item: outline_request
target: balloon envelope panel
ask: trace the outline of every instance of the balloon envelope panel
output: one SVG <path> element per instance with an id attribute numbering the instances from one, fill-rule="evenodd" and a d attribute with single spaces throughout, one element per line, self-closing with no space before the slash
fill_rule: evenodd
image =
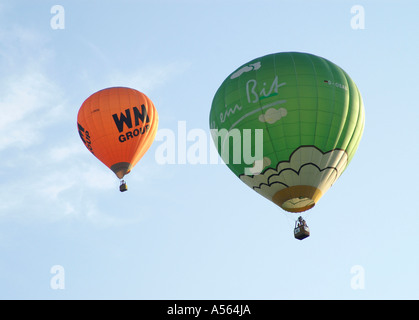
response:
<path id="1" fill-rule="evenodd" d="M 259 193 L 288 211 L 298 212 L 310 209 L 332 185 L 345 169 L 352 158 L 359 144 L 364 125 L 364 110 L 361 96 L 356 85 L 344 70 L 328 60 L 311 54 L 294 52 L 283 52 L 264 56 L 253 60 L 241 66 L 227 77 L 215 94 L 210 113 L 210 125 L 219 153 L 228 153 L 226 164 L 240 179 Z M 237 152 L 237 148 L 245 148 L 246 142 L 244 138 L 246 130 L 251 130 L 254 137 L 253 154 L 256 154 L 256 131 L 263 131 L 263 155 L 249 163 L 243 152 L 240 161 L 234 161 L 233 156 Z M 232 138 L 236 131 L 240 132 L 241 140 Z M 229 132 L 231 136 L 219 134 L 223 130 Z"/>
<path id="2" fill-rule="evenodd" d="M 79 133 L 82 140 L 85 145 L 95 156 L 115 173 L 120 179 L 129 172 L 142 157 L 151 145 L 157 132 L 158 120 L 158 115 L 153 103 L 146 95 L 134 89 L 122 87 L 114 87 L 101 90 L 93 94 L 84 101 L 79 111 L 77 120 Z"/>

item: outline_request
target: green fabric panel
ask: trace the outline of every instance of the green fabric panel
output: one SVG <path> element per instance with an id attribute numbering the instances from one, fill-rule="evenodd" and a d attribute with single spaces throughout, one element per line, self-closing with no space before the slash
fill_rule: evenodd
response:
<path id="1" fill-rule="evenodd" d="M 364 124 L 364 110 L 361 96 L 354 82 L 340 67 L 325 59 L 311 54 L 294 52 L 283 52 L 264 56 L 253 60 L 237 68 L 222 84 L 214 96 L 210 113 L 210 129 L 237 129 L 241 132 L 245 129 L 263 129 L 263 145 L 264 155 L 272 160 L 270 167 L 274 168 L 278 162 L 288 160 L 292 152 L 301 146 L 312 145 L 325 152 L 335 149 L 344 149 L 348 154 L 348 159 L 351 160 L 359 144 Z M 242 160 L 234 165 L 231 160 L 228 167 L 237 175 L 244 174 L 244 168 L 250 167 Z M 233 155 L 233 144 L 229 143 L 230 155 Z"/>

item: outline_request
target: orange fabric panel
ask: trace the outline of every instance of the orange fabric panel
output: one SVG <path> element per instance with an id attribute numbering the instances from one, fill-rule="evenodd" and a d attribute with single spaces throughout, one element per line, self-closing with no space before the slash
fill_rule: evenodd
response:
<path id="1" fill-rule="evenodd" d="M 84 101 L 79 111 L 77 120 L 79 133 L 82 140 L 88 149 L 102 162 L 109 168 L 119 163 L 129 163 L 131 169 L 143 156 L 150 147 L 156 135 L 158 124 L 158 114 L 152 101 L 144 94 L 134 89 L 122 87 L 114 87 L 101 90 L 93 94 Z"/>

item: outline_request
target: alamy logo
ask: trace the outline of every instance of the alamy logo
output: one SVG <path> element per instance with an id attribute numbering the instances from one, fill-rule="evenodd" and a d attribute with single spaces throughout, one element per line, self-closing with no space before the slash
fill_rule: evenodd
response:
<path id="1" fill-rule="evenodd" d="M 258 175 L 263 168 L 263 129 L 244 129 L 241 131 L 238 129 L 233 129 L 229 131 L 226 129 L 210 129 L 211 134 L 210 138 L 207 131 L 198 128 L 187 130 L 185 121 L 178 121 L 177 133 L 170 129 L 158 129 L 155 140 L 161 143 L 156 147 L 155 154 L 155 159 L 158 164 L 220 164 L 224 163 L 245 164 L 249 166 L 245 168 L 245 174 Z M 219 161 L 219 153 L 223 161 Z"/>
<path id="2" fill-rule="evenodd" d="M 64 267 L 60 265 L 55 265 L 51 267 L 50 272 L 53 276 L 50 281 L 50 285 L 51 289 L 55 290 L 60 289 L 62 290 L 65 289 L 65 276 Z"/>
<path id="3" fill-rule="evenodd" d="M 355 5 L 351 7 L 351 13 L 355 15 L 351 18 L 351 20 L 350 25 L 351 23 L 351 28 L 355 30 L 361 29 L 365 29 L 365 10 L 363 6 L 361 5 Z"/>
<path id="4" fill-rule="evenodd" d="M 353 265 L 350 271 L 353 275 L 351 279 L 351 288 L 354 290 L 365 289 L 365 270 L 363 266 L 359 265 Z"/>
<path id="5" fill-rule="evenodd" d="M 51 18 L 50 23 L 50 25 L 53 30 L 61 29 L 65 29 L 65 14 L 64 7 L 60 5 L 55 5 L 51 7 L 50 13 L 55 15 Z"/>

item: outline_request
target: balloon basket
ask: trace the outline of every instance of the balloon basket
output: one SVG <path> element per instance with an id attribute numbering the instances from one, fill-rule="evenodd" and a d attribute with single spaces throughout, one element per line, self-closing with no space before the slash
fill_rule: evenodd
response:
<path id="1" fill-rule="evenodd" d="M 309 228 L 306 226 L 301 226 L 299 227 L 295 227 L 294 232 L 294 237 L 299 240 L 302 240 L 308 237 L 309 237 L 310 233 Z"/>
<path id="2" fill-rule="evenodd" d="M 127 186 L 128 185 L 124 182 L 120 184 L 120 192 L 124 192 L 128 190 Z"/>

